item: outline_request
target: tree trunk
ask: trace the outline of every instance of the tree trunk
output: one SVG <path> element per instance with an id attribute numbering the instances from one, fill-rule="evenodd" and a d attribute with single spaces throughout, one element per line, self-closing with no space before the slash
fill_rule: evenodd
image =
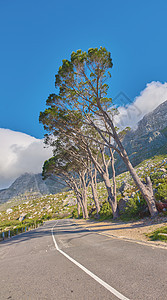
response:
<path id="1" fill-rule="evenodd" d="M 112 188 L 109 177 L 108 168 L 107 164 L 105 160 L 104 151 L 104 149 L 101 149 L 101 151 L 103 162 L 103 169 L 101 166 L 92 154 L 89 148 L 88 147 L 88 151 L 90 158 L 96 169 L 99 173 L 103 179 L 108 193 L 108 201 L 111 206 L 113 214 L 113 218 L 115 219 L 119 217 L 119 213 L 117 203 L 117 199 L 113 197 L 113 193 Z"/>
<path id="2" fill-rule="evenodd" d="M 117 219 L 119 216 L 119 212 L 118 208 L 117 201 L 114 197 L 112 191 L 112 189 L 109 177 L 104 173 L 102 176 L 103 176 L 103 178 L 108 194 L 108 201 L 111 206 L 113 214 L 113 219 Z"/>
<path id="3" fill-rule="evenodd" d="M 77 202 L 77 211 L 78 219 L 80 216 L 80 209 L 81 207 L 78 201 Z"/>
<path id="4" fill-rule="evenodd" d="M 112 150 L 111 149 L 110 147 L 111 162 L 112 173 L 113 187 L 113 192 L 114 202 L 117 203 L 117 199 L 116 184 L 116 178 L 115 173 L 114 158 L 114 154 Z"/>
<path id="5" fill-rule="evenodd" d="M 85 174 L 80 174 L 81 183 L 82 189 L 82 200 L 84 215 L 83 213 L 83 218 L 87 219 L 88 217 L 89 219 L 87 208 L 87 188 L 85 180 Z"/>
<path id="6" fill-rule="evenodd" d="M 99 215 L 100 208 L 97 192 L 97 183 L 96 179 L 97 175 L 97 171 L 95 167 L 94 170 L 94 176 L 93 173 L 93 164 L 94 163 L 90 162 L 90 170 L 89 174 L 90 176 L 90 180 L 92 192 L 92 197 L 94 201 L 98 217 Z"/>
<path id="7" fill-rule="evenodd" d="M 154 195 L 153 194 L 152 186 L 150 185 L 148 185 L 148 187 L 146 182 L 146 186 L 142 183 L 136 172 L 131 163 L 129 159 L 126 151 L 123 146 L 121 142 L 114 126 L 113 122 L 107 112 L 103 111 L 101 107 L 100 108 L 100 109 L 103 115 L 106 122 L 107 122 L 111 129 L 113 134 L 113 136 L 112 136 L 114 140 L 118 146 L 120 153 L 119 153 L 121 157 L 126 165 L 133 179 L 140 191 L 144 199 L 146 200 L 151 216 L 154 217 L 158 214 L 158 212 L 156 208 Z"/>
<path id="8" fill-rule="evenodd" d="M 122 158 L 126 165 L 133 179 L 140 191 L 143 197 L 146 200 L 151 216 L 154 217 L 158 214 L 158 212 L 155 204 L 155 200 L 152 187 L 151 181 L 148 177 L 146 181 L 146 185 L 143 184 L 140 179 L 135 170 L 130 162 L 125 150 L 125 154 Z"/>
<path id="9" fill-rule="evenodd" d="M 99 215 L 100 207 L 98 199 L 97 190 L 96 190 L 94 182 L 93 177 L 91 178 L 91 182 L 92 196 L 96 207 L 97 215 Z"/>
<path id="10" fill-rule="evenodd" d="M 117 202 L 116 193 L 116 189 L 115 172 L 114 165 L 112 165 L 113 168 L 114 174 L 113 172 L 114 184 L 112 189 L 111 183 L 109 177 L 108 167 L 108 163 L 106 163 L 104 152 L 104 148 L 102 149 L 101 150 L 102 156 L 104 168 L 105 172 L 103 174 L 103 178 L 107 189 L 108 195 L 108 201 L 110 204 L 112 209 L 113 215 L 113 219 L 115 219 L 119 217 L 119 212 Z M 113 158 L 111 152 L 113 151 L 110 151 L 111 157 L 111 159 Z M 112 161 L 112 164 L 114 163 L 113 159 Z M 114 187 L 114 192 L 113 190 Z"/>
<path id="11" fill-rule="evenodd" d="M 84 219 L 88 219 L 89 218 L 87 208 L 87 194 L 85 190 L 83 192 L 83 197 L 82 195 L 83 199 L 83 208 L 84 212 L 83 217 Z"/>

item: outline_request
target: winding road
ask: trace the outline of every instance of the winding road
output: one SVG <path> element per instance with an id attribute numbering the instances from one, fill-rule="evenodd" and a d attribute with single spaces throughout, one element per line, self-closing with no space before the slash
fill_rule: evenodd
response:
<path id="1" fill-rule="evenodd" d="M 93 231 L 85 229 L 79 226 L 72 220 L 59 220 L 47 222 L 42 227 L 19 235 L 13 238 L 0 243 L 0 300 L 10 299 L 17 300 L 69 299 L 100 300 L 106 299 L 137 300 L 163 300 L 167 299 L 167 250 L 114 238 L 99 234 Z"/>

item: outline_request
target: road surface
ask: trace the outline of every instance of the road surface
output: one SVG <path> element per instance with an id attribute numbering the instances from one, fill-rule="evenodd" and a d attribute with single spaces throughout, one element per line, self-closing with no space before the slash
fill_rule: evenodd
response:
<path id="1" fill-rule="evenodd" d="M 0 300 L 10 299 L 17 300 L 69 299 L 100 300 L 106 299 L 155 300 L 163 300 L 167 299 L 167 250 L 139 244 L 110 237 L 89 231 L 79 226 L 72 220 L 59 220 L 47 222 L 41 228 L 24 233 L 0 243 Z"/>

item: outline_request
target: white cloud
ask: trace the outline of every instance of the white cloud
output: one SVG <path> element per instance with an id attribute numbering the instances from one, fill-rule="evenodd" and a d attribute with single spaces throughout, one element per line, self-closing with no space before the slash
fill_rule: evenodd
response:
<path id="1" fill-rule="evenodd" d="M 44 148 L 43 140 L 37 139 L 24 133 L 12 131 L 12 130 L 0 128 L 0 142 L 1 146 L 0 151 L 0 189 L 8 187 L 17 177 L 26 172 L 35 173 L 41 173 L 42 169 L 43 162 L 47 159 L 52 156 L 52 152 L 50 148 Z"/>
<path id="2" fill-rule="evenodd" d="M 133 103 L 126 107 L 119 107 L 119 110 L 120 114 L 114 118 L 117 125 L 119 128 L 123 128 L 129 125 L 132 129 L 136 128 L 138 122 L 142 119 L 145 114 L 147 114 L 155 109 L 155 108 L 166 100 L 167 100 L 167 82 L 165 83 L 157 82 L 153 81 L 153 82 L 147 84 L 145 90 L 141 91 L 140 95 L 135 98 Z"/>

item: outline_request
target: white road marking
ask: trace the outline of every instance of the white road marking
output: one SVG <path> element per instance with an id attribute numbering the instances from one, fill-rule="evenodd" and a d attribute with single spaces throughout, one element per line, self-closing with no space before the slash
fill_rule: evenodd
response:
<path id="1" fill-rule="evenodd" d="M 52 235 L 53 241 L 55 245 L 56 250 L 60 252 L 63 255 L 69 260 L 79 267 L 81 269 L 87 274 L 99 283 L 104 287 L 118 298 L 118 299 L 123 300 L 131 300 L 129 299 L 120 293 L 115 289 L 108 284 L 93 273 L 86 268 L 71 257 L 63 251 L 59 249 L 58 245 L 54 236 L 54 235 L 53 231 L 55 226 L 57 225 L 58 221 L 57 221 L 55 225 L 53 227 L 51 231 L 52 231 Z"/>

